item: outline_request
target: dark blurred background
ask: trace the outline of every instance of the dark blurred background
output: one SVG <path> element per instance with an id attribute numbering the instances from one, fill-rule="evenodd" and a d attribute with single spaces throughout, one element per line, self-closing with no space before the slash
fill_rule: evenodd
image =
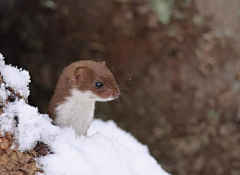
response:
<path id="1" fill-rule="evenodd" d="M 125 86 L 122 91 L 126 95 L 117 102 L 99 103 L 97 107 L 96 117 L 105 120 L 114 120 L 119 126 L 133 135 L 141 142 L 148 145 L 151 153 L 163 167 L 166 170 L 174 175 L 240 175 L 240 134 L 239 130 L 240 116 L 239 110 L 240 98 L 240 61 L 239 57 L 240 21 L 240 0 L 105 0 L 0 0 L 0 51 L 6 58 L 6 62 L 21 67 L 30 71 L 32 81 L 31 86 L 30 104 L 39 107 L 41 112 L 45 112 L 59 74 L 64 67 L 74 61 L 87 59 L 105 61 L 110 69 L 113 67 L 117 81 Z"/>

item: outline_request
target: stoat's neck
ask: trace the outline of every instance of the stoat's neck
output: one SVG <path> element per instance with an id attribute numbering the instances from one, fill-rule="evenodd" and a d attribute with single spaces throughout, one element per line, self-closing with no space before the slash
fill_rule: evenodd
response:
<path id="1" fill-rule="evenodd" d="M 56 116 L 57 116 L 54 121 L 55 124 L 63 127 L 66 126 L 72 126 L 78 135 L 82 135 L 86 134 L 86 132 L 93 118 L 94 114 L 95 105 L 95 101 L 90 98 L 91 94 L 90 92 L 82 92 L 76 89 L 72 89 L 69 97 L 65 97 L 65 101 L 55 107 Z"/>

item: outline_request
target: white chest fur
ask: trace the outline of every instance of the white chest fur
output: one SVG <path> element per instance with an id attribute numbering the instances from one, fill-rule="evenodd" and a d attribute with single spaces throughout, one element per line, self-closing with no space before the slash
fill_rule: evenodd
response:
<path id="1" fill-rule="evenodd" d="M 82 135 L 86 134 L 86 132 L 94 116 L 95 102 L 94 98 L 94 94 L 88 91 L 84 92 L 82 92 L 76 89 L 72 89 L 71 92 L 71 96 L 65 98 L 65 101 L 57 106 L 55 109 L 56 115 L 57 116 L 55 120 L 54 121 L 55 124 L 62 127 L 68 126 L 72 126 L 78 135 Z"/>

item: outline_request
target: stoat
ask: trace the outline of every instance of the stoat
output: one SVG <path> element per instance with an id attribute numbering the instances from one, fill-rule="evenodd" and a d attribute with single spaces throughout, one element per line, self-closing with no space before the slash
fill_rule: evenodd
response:
<path id="1" fill-rule="evenodd" d="M 100 101 L 104 102 L 116 99 L 120 95 L 120 91 L 113 75 L 107 67 L 106 68 L 105 62 L 83 61 L 79 61 L 71 64 L 65 68 L 59 78 L 53 95 L 50 101 L 47 112 L 52 119 L 54 124 L 63 127 L 70 126 L 76 131 L 77 135 L 85 135 L 88 128 L 94 116 L 95 104 L 96 101 Z"/>

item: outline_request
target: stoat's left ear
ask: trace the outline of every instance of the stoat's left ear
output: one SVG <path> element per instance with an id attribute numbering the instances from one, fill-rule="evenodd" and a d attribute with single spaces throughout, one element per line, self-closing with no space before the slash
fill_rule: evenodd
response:
<path id="1" fill-rule="evenodd" d="M 89 68 L 83 67 L 78 67 L 74 70 L 73 71 L 72 80 L 73 78 L 74 82 L 81 81 L 87 79 L 87 76 L 90 76 L 87 74 L 89 74 L 87 69 Z"/>

